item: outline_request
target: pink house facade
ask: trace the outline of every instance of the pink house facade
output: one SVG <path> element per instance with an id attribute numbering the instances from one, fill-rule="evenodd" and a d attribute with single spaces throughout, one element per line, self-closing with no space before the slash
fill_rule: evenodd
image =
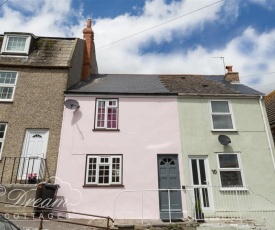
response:
<path id="1" fill-rule="evenodd" d="M 84 213 L 107 216 L 118 219 L 169 219 L 169 201 L 173 219 L 183 218 L 185 197 L 181 191 L 169 191 L 165 189 L 181 189 L 184 184 L 178 112 L 177 96 L 169 92 L 161 83 L 158 76 L 117 75 L 95 75 L 88 81 L 83 82 L 66 92 L 65 99 L 70 106 L 65 107 L 64 111 L 59 155 L 56 176 L 60 183 L 68 185 L 58 189 L 58 197 L 64 197 L 68 201 L 65 210 Z M 74 103 L 79 104 L 79 109 L 74 107 Z"/>

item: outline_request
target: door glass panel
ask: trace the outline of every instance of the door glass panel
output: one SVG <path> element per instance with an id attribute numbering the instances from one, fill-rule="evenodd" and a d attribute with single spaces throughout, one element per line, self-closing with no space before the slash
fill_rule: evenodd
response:
<path id="1" fill-rule="evenodd" d="M 202 209 L 203 208 L 210 208 L 210 197 L 208 185 L 207 180 L 208 182 L 206 167 L 205 162 L 206 164 L 206 159 L 204 158 L 197 158 L 195 159 L 191 159 L 191 163 L 194 189 L 194 199 L 195 204 L 200 205 Z"/>
<path id="2" fill-rule="evenodd" d="M 207 188 L 202 188 L 203 203 L 203 207 L 209 207 L 209 203 L 208 192 Z"/>
<path id="3" fill-rule="evenodd" d="M 192 168 L 193 180 L 193 184 L 195 185 L 199 185 L 199 181 L 197 167 L 197 161 L 195 160 L 191 160 Z"/>
<path id="4" fill-rule="evenodd" d="M 206 178 L 206 174 L 205 169 L 204 160 L 200 159 L 199 161 L 200 175 L 201 181 L 201 185 L 206 185 L 207 183 Z"/>

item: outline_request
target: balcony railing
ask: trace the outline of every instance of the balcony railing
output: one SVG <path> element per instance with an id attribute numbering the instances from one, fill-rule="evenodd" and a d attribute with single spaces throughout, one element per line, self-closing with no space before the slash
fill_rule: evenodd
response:
<path id="1" fill-rule="evenodd" d="M 36 184 L 46 180 L 46 179 L 50 177 L 49 174 L 46 159 L 45 159 L 38 157 L 3 157 L 0 162 L 0 183 L 3 184 Z"/>

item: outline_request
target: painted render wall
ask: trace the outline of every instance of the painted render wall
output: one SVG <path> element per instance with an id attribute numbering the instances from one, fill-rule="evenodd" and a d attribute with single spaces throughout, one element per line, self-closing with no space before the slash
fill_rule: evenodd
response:
<path id="1" fill-rule="evenodd" d="M 210 180 L 212 186 L 220 186 L 219 174 L 213 174 L 212 170 L 218 170 L 218 165 L 216 152 L 223 152 L 227 153 L 234 152 L 240 152 L 245 184 L 251 188 L 255 194 L 260 194 L 271 201 L 275 202 L 275 173 L 272 162 L 260 106 L 259 102 L 259 98 L 243 99 L 239 98 L 235 99 L 230 99 L 232 107 L 235 126 L 237 131 L 230 131 L 224 132 L 212 131 L 209 100 L 218 98 L 208 98 L 179 98 L 179 110 L 182 150 L 183 156 L 183 167 L 184 178 L 186 185 L 191 185 L 190 180 L 190 168 L 188 162 L 188 156 L 208 156 Z M 224 146 L 219 143 L 218 137 L 221 134 L 229 136 L 231 140 L 231 144 Z M 267 118 L 265 113 L 265 118 Z"/>
<path id="2" fill-rule="evenodd" d="M 61 183 L 61 187 L 58 191 L 58 198 L 64 198 L 68 199 L 67 210 L 73 210 L 78 212 L 94 214 L 114 217 L 114 199 L 119 192 L 129 190 L 152 189 L 158 189 L 158 181 L 157 154 L 178 154 L 181 184 L 183 184 L 181 151 L 179 127 L 177 104 L 177 97 L 131 97 L 119 97 L 119 116 L 118 127 L 120 131 L 93 131 L 94 125 L 95 103 L 96 98 L 92 96 L 67 97 L 65 99 L 74 99 L 78 101 L 80 105 L 80 109 L 75 111 L 65 108 L 63 120 L 60 147 L 57 170 L 57 176 Z M 85 175 L 86 154 L 123 154 L 123 169 L 122 178 L 124 187 L 83 187 L 84 183 Z M 122 194 L 118 197 L 115 218 L 141 218 L 141 193 L 133 192 Z M 144 201 L 144 218 L 159 218 L 159 203 L 157 191 L 143 193 Z"/>

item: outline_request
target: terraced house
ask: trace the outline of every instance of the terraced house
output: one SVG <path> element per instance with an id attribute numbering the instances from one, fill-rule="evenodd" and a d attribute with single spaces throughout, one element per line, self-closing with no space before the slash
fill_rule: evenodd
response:
<path id="1" fill-rule="evenodd" d="M 188 218 L 203 219 L 214 217 L 228 219 L 263 221 L 274 225 L 275 180 L 274 165 L 274 148 L 270 141 L 271 134 L 268 128 L 267 117 L 263 100 L 263 94 L 240 83 L 238 73 L 232 71 L 232 66 L 228 66 L 227 75 L 169 75 L 101 74 L 91 75 L 89 79 L 81 82 L 66 91 L 65 98 L 70 106 L 65 107 L 57 171 L 57 175 L 82 194 L 82 199 L 77 199 L 74 192 L 60 188 L 58 195 L 75 201 L 65 209 L 110 216 L 116 219 L 156 219 L 171 220 Z"/>
<path id="2" fill-rule="evenodd" d="M 71 38 L 38 37 L 30 33 L 23 33 L 7 32 L 0 36 L 0 45 L 1 49 L 0 62 L 0 156 L 1 160 L 0 165 L 0 183 L 5 184 L 17 184 L 36 183 L 40 181 L 45 181 L 46 177 L 55 176 L 60 137 L 64 98 L 64 91 L 79 81 L 82 75 L 98 72 L 95 60 L 88 59 L 94 51 L 93 40 L 92 35 L 87 27 L 86 32 L 85 39 Z M 32 180 L 30 183 L 29 176 Z"/>

